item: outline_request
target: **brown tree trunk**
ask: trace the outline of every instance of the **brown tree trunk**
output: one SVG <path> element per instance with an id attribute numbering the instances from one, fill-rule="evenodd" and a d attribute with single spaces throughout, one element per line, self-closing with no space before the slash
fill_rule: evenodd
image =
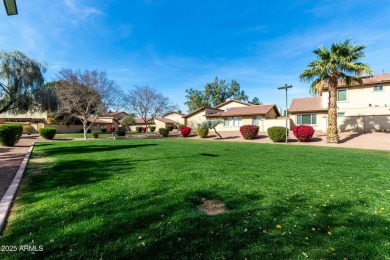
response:
<path id="1" fill-rule="evenodd" d="M 339 140 L 337 124 L 337 90 L 338 80 L 337 76 L 333 75 L 330 77 L 329 84 L 329 93 L 328 114 L 328 118 L 327 139 L 327 143 L 339 143 Z"/>

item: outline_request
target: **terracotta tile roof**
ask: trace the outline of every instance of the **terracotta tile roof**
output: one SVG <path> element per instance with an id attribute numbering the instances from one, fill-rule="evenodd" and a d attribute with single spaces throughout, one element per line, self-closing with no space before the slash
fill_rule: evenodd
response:
<path id="1" fill-rule="evenodd" d="M 214 106 L 214 108 L 218 108 L 223 106 L 232 102 L 234 102 L 249 106 L 252 106 L 252 104 L 238 100 L 234 99 L 230 99 L 216 106 Z"/>
<path id="2" fill-rule="evenodd" d="M 165 123 L 179 124 L 179 123 L 173 120 L 166 118 L 156 118 L 154 119 Z"/>
<path id="3" fill-rule="evenodd" d="M 289 111 L 290 113 L 307 112 L 314 112 L 327 111 L 327 109 L 322 107 L 321 102 L 322 104 L 321 97 L 322 96 L 316 96 L 314 97 L 298 98 L 294 98 L 290 106 Z"/>
<path id="4" fill-rule="evenodd" d="M 190 112 L 187 114 L 183 116 L 183 118 L 187 118 L 193 115 L 202 111 L 202 110 L 209 109 L 215 109 L 212 107 L 205 106 L 203 107 L 202 107 Z"/>
<path id="5" fill-rule="evenodd" d="M 280 116 L 279 112 L 274 104 L 270 104 L 272 105 L 253 105 L 245 107 L 234 107 L 230 109 L 227 111 L 222 111 L 214 114 L 210 114 L 206 116 L 209 117 L 222 117 L 239 116 L 260 115 L 264 115 L 268 113 L 272 108 L 275 108 L 275 110 L 278 116 Z"/>
<path id="6" fill-rule="evenodd" d="M 135 118 L 135 124 L 145 124 L 144 119 L 140 118 Z M 146 118 L 147 120 L 148 125 L 150 123 L 152 123 L 152 118 Z"/>
<path id="7" fill-rule="evenodd" d="M 338 88 L 348 87 L 359 86 L 370 85 L 374 85 L 386 83 L 390 83 L 390 73 L 384 73 L 382 74 L 374 74 L 370 76 L 363 78 L 362 77 L 363 84 L 361 85 L 358 83 L 354 82 L 352 85 L 348 86 L 346 85 L 344 81 L 339 80 L 338 84 Z M 325 83 L 324 87 L 325 91 L 328 87 Z"/>
<path id="8" fill-rule="evenodd" d="M 91 123 L 94 121 L 94 123 L 101 124 L 113 124 L 113 122 L 104 121 L 104 120 L 97 118 L 96 121 L 94 117 L 90 117 L 86 119 L 88 120 L 87 121 Z M 114 118 L 113 121 L 117 122 Z M 80 116 L 79 118 L 81 118 Z"/>
<path id="9" fill-rule="evenodd" d="M 177 114 L 182 116 L 186 115 L 184 114 L 179 112 L 173 111 L 175 112 L 170 112 L 166 114 L 162 115 L 162 117 L 164 117 L 171 114 Z"/>

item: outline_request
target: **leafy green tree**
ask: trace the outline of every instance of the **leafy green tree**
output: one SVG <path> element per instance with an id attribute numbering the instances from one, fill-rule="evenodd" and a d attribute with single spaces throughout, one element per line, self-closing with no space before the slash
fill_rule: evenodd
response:
<path id="1" fill-rule="evenodd" d="M 343 42 L 331 44 L 330 49 L 323 47 L 314 50 L 313 52 L 317 57 L 317 59 L 311 62 L 306 70 L 300 75 L 300 79 L 305 82 L 311 82 L 311 92 L 317 93 L 321 95 L 325 83 L 329 90 L 328 115 L 327 142 L 330 143 L 339 143 L 339 138 L 337 126 L 337 87 L 339 82 L 343 82 L 347 85 L 351 85 L 354 81 L 362 85 L 362 79 L 358 77 L 359 75 L 372 73 L 369 65 L 357 61 L 364 57 L 363 49 L 365 49 L 365 45 L 353 45 L 349 39 L 348 39 Z"/>
<path id="2" fill-rule="evenodd" d="M 121 120 L 121 122 L 120 120 L 121 125 L 128 127 L 134 125 L 135 123 L 135 117 L 132 115 L 126 115 L 128 116 L 124 116 Z"/>
<path id="3" fill-rule="evenodd" d="M 0 76 L 1 80 L 0 85 L 0 114 L 10 110 L 20 113 L 24 113 L 30 109 L 35 105 L 40 105 L 44 101 L 40 98 L 43 96 L 44 91 L 42 90 L 44 81 L 43 73 L 47 70 L 43 64 L 30 58 L 20 51 L 12 51 L 10 52 L 0 51 Z M 39 108 L 40 110 L 44 110 L 43 108 Z"/>
<path id="4" fill-rule="evenodd" d="M 254 97 L 251 101 L 249 101 L 250 104 L 257 105 L 262 105 L 263 104 L 259 99 L 258 97 Z"/>
<path id="5" fill-rule="evenodd" d="M 243 90 L 241 90 L 240 84 L 233 79 L 229 85 L 225 80 L 219 80 L 217 76 L 214 81 L 206 84 L 203 91 L 191 89 L 186 89 L 186 97 L 187 101 L 185 103 L 188 107 L 190 112 L 204 106 L 215 106 L 220 104 L 231 98 L 243 101 L 248 101 L 248 97 Z"/>
<path id="6" fill-rule="evenodd" d="M 191 88 L 190 89 L 186 89 L 185 92 L 188 94 L 185 96 L 187 99 L 187 100 L 184 104 L 188 106 L 190 112 L 204 106 L 211 106 L 210 102 L 207 100 L 203 91 L 195 90 Z"/>

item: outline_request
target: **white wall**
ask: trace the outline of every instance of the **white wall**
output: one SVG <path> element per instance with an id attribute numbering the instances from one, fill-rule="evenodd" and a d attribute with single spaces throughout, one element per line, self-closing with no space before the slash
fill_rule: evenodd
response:
<path id="1" fill-rule="evenodd" d="M 382 84 L 378 83 L 378 85 L 384 85 L 383 91 L 374 91 L 372 86 L 366 86 L 350 87 L 346 88 L 347 90 L 347 101 L 338 101 L 337 104 L 338 108 L 338 112 L 345 112 L 345 116 L 375 115 L 386 115 L 390 114 L 390 83 Z M 323 106 L 327 107 L 329 93 L 324 91 L 322 98 L 322 102 Z"/>

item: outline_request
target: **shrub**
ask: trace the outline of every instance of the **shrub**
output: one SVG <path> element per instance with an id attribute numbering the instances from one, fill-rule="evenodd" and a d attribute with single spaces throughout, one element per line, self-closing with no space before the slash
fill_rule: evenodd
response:
<path id="1" fill-rule="evenodd" d="M 33 131 L 33 127 L 30 125 L 23 125 L 23 134 L 26 134 L 31 135 Z"/>
<path id="2" fill-rule="evenodd" d="M 156 128 L 156 126 L 149 126 L 150 133 L 151 132 L 155 132 Z"/>
<path id="3" fill-rule="evenodd" d="M 92 131 L 92 135 L 94 139 L 95 137 L 95 139 L 99 137 L 100 131 Z"/>
<path id="4" fill-rule="evenodd" d="M 281 142 L 286 141 L 286 129 L 285 127 L 277 126 L 273 126 L 275 127 L 268 128 L 268 135 L 272 141 L 277 142 Z"/>
<path id="5" fill-rule="evenodd" d="M 169 126 L 165 128 L 170 132 L 175 128 L 173 126 Z"/>
<path id="6" fill-rule="evenodd" d="M 310 140 L 312 138 L 315 131 L 312 126 L 301 125 L 299 126 L 294 126 L 292 129 L 294 135 L 298 140 L 299 141 L 305 142 Z"/>
<path id="7" fill-rule="evenodd" d="M 142 129 L 142 127 L 138 126 L 136 128 L 136 132 L 141 133 Z"/>
<path id="8" fill-rule="evenodd" d="M 141 131 L 144 133 L 146 132 L 147 128 L 146 127 L 142 127 Z"/>
<path id="9" fill-rule="evenodd" d="M 0 124 L 0 143 L 6 146 L 15 146 L 15 145 L 19 140 L 22 134 L 23 130 L 23 129 L 22 125 L 16 124 L 9 123 L 5 124 Z"/>
<path id="10" fill-rule="evenodd" d="M 102 128 L 101 131 L 102 133 L 106 133 L 107 132 L 107 128 Z"/>
<path id="11" fill-rule="evenodd" d="M 126 130 L 122 128 L 119 128 L 117 132 L 117 136 L 125 136 L 126 134 Z"/>
<path id="12" fill-rule="evenodd" d="M 41 136 L 46 139 L 50 139 L 49 140 L 53 139 L 56 133 L 56 129 L 55 128 L 45 127 L 44 128 L 40 128 L 39 131 L 40 136 Z"/>
<path id="13" fill-rule="evenodd" d="M 167 137 L 169 133 L 169 130 L 165 128 L 160 128 L 159 130 L 159 134 L 163 136 L 163 137 Z"/>
<path id="14" fill-rule="evenodd" d="M 240 132 L 244 139 L 252 139 L 256 137 L 257 137 L 259 131 L 259 127 L 255 125 L 244 125 L 240 127 Z"/>
<path id="15" fill-rule="evenodd" d="M 185 126 L 181 128 L 180 131 L 182 136 L 185 137 L 189 136 L 189 135 L 191 132 L 191 128 L 186 126 Z"/>
<path id="16" fill-rule="evenodd" d="M 201 137 L 202 138 L 206 138 L 208 135 L 209 129 L 207 128 L 197 128 L 197 135 Z"/>
<path id="17" fill-rule="evenodd" d="M 4 122 L 0 122 L 0 126 L 2 124 L 7 124 Z"/>

